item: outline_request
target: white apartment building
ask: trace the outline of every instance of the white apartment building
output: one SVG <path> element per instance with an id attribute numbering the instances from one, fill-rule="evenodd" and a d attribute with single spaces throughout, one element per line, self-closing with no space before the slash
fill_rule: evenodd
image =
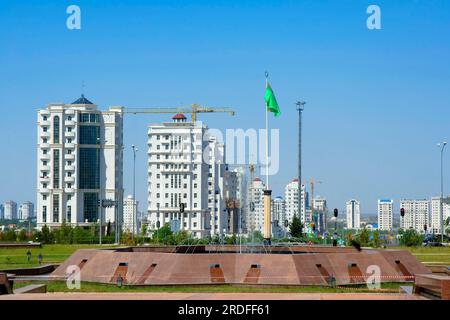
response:
<path id="1" fill-rule="evenodd" d="M 247 221 L 248 232 L 251 233 L 255 231 L 263 232 L 264 228 L 264 191 L 266 187 L 260 178 L 254 178 L 252 185 L 250 186 L 249 195 L 249 208 L 248 212 Z"/>
<path id="2" fill-rule="evenodd" d="M 287 227 L 285 225 L 287 221 L 286 216 L 286 203 L 284 199 L 280 196 L 279 196 L 274 199 L 272 199 L 272 211 L 271 209 L 272 222 L 277 226 L 278 226 L 283 229 Z"/>
<path id="3" fill-rule="evenodd" d="M 226 206 L 227 216 L 227 234 L 237 234 L 241 233 L 242 227 L 242 220 L 240 220 L 242 216 L 242 208 L 240 202 L 238 198 L 239 180 L 239 176 L 238 172 L 234 171 L 229 171 L 226 167 L 224 175 L 224 197 Z"/>
<path id="4" fill-rule="evenodd" d="M 135 200 L 134 199 L 132 195 L 130 195 L 124 200 L 123 205 L 123 214 L 122 231 L 127 232 L 134 233 L 138 233 L 138 208 L 139 202 Z"/>
<path id="5" fill-rule="evenodd" d="M 219 142 L 216 137 L 210 135 L 206 132 L 204 139 L 207 139 L 209 144 L 208 147 L 209 159 L 203 159 L 208 161 L 208 206 L 211 219 L 210 223 L 211 227 L 211 236 L 224 234 L 228 233 L 228 219 L 229 221 L 227 206 L 225 196 L 225 174 L 227 167 L 224 162 L 225 148 L 224 144 Z M 228 175 L 229 179 L 233 178 L 232 176 Z M 236 197 L 233 193 L 231 196 Z M 228 189 L 229 193 L 232 189 Z"/>
<path id="6" fill-rule="evenodd" d="M 428 229 L 429 221 L 429 210 L 430 202 L 427 200 L 400 200 L 400 209 L 404 209 L 405 213 L 404 217 L 400 217 L 400 228 L 405 229 L 403 230 L 413 229 L 421 233 L 425 232 L 425 224 Z"/>
<path id="7" fill-rule="evenodd" d="M 179 221 L 180 229 L 191 232 L 193 236 L 198 238 L 205 237 L 211 234 L 211 216 L 208 200 L 215 198 L 209 196 L 209 191 L 215 190 L 208 185 L 210 178 L 209 158 L 211 154 L 206 151 L 210 144 L 209 140 L 204 138 L 207 130 L 206 126 L 199 122 L 195 123 L 187 122 L 185 115 L 177 114 L 172 118 L 173 122 L 150 125 L 148 132 L 148 208 L 149 229 L 155 230 L 174 220 Z M 184 212 L 180 212 L 180 204 L 184 204 Z M 206 158 L 204 162 L 204 152 Z"/>
<path id="8" fill-rule="evenodd" d="M 28 201 L 26 202 L 25 202 L 20 206 L 19 213 L 19 219 L 22 220 L 26 220 L 30 219 L 34 217 L 34 204 Z"/>
<path id="9" fill-rule="evenodd" d="M 11 200 L 4 202 L 4 219 L 7 220 L 14 220 L 18 219 L 18 212 L 17 203 Z"/>
<path id="10" fill-rule="evenodd" d="M 346 202 L 346 215 L 347 229 L 354 230 L 359 230 L 360 228 L 360 201 L 353 199 Z"/>
<path id="11" fill-rule="evenodd" d="M 440 204 L 441 202 L 440 197 L 432 197 L 431 200 L 431 206 L 430 227 L 430 232 L 436 234 L 441 234 L 442 226 L 441 228 L 440 211 Z M 450 216 L 450 197 L 445 197 L 447 198 L 443 198 L 443 202 L 442 206 L 443 216 L 444 223 Z"/>
<path id="12" fill-rule="evenodd" d="M 304 199 L 304 194 L 302 191 L 301 198 L 301 207 L 299 212 L 299 186 L 298 179 L 295 179 L 285 186 L 285 220 L 287 220 L 290 224 L 295 214 L 301 219 L 302 223 L 305 221 L 305 213 L 306 209 L 304 208 L 305 204 Z M 303 187 L 302 190 L 303 192 Z"/>
<path id="13" fill-rule="evenodd" d="M 313 198 L 314 206 L 314 210 L 317 215 L 315 222 L 316 224 L 316 230 L 319 232 L 325 232 L 327 227 L 327 213 L 328 209 L 327 206 L 327 202 L 325 198 L 319 196 L 314 199 Z"/>
<path id="14" fill-rule="evenodd" d="M 392 230 L 393 226 L 393 200 L 387 199 L 379 199 L 378 202 L 377 213 L 378 211 L 378 229 L 382 231 L 388 231 Z"/>
<path id="15" fill-rule="evenodd" d="M 112 200 L 123 204 L 123 110 L 119 107 L 112 107 L 107 111 L 99 111 L 95 105 L 83 96 L 71 104 L 57 103 L 48 105 L 45 109 L 38 110 L 37 185 L 37 224 L 39 228 L 47 224 L 50 228 L 59 227 L 63 222 L 86 227 L 101 220 L 105 226 L 108 222 L 115 223 L 116 215 L 121 222 L 123 208 L 120 204 L 117 208 L 100 208 L 99 201 L 106 200 Z"/>
<path id="16" fill-rule="evenodd" d="M 248 183 L 246 173 L 244 168 L 240 167 L 233 170 L 236 175 L 236 202 L 238 209 L 238 222 L 238 228 L 242 229 L 237 232 L 247 233 L 247 220 L 248 204 L 247 200 L 248 190 Z"/>

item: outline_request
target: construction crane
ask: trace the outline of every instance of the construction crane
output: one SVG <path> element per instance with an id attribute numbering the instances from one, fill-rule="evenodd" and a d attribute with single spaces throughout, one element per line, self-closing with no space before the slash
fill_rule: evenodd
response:
<path id="1" fill-rule="evenodd" d="M 229 108 L 217 108 L 207 107 L 196 104 L 193 104 L 189 107 L 171 107 L 165 108 L 161 107 L 141 108 L 130 108 L 124 107 L 124 113 L 135 114 L 175 114 L 182 113 L 191 114 L 193 123 L 196 123 L 197 119 L 197 113 L 227 113 L 233 116 L 237 113 L 233 109 Z"/>

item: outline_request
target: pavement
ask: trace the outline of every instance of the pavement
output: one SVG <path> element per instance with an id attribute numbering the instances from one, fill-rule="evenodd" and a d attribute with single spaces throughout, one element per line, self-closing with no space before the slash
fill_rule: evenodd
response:
<path id="1" fill-rule="evenodd" d="M 0 300 L 233 300 L 237 301 L 242 300 L 428 300 L 420 295 L 377 293 L 48 293 L 42 294 L 36 293 L 34 294 L 26 294 L 4 295 L 0 296 Z"/>

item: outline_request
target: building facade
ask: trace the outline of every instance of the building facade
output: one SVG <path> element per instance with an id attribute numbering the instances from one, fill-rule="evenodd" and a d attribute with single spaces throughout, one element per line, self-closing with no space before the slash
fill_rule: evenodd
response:
<path id="1" fill-rule="evenodd" d="M 441 234 L 442 228 L 441 228 L 440 209 L 441 201 L 440 197 L 432 197 L 431 200 L 431 204 L 430 227 L 430 232 L 434 234 Z M 443 220 L 445 224 L 445 222 L 449 217 L 450 219 L 450 197 L 444 197 L 442 203 Z"/>
<path id="2" fill-rule="evenodd" d="M 328 215 L 327 200 L 324 198 L 319 196 L 314 199 L 313 200 L 314 204 L 314 208 L 313 217 L 316 228 L 316 230 L 320 233 L 322 233 L 326 231 L 327 227 L 327 213 Z"/>
<path id="3" fill-rule="evenodd" d="M 354 230 L 359 230 L 361 225 L 360 218 L 360 201 L 353 199 L 346 202 L 346 215 L 347 229 Z"/>
<path id="4" fill-rule="evenodd" d="M 28 202 L 24 202 L 20 207 L 19 212 L 19 219 L 22 220 L 26 220 L 34 218 L 34 205 L 32 202 L 26 201 Z"/>
<path id="5" fill-rule="evenodd" d="M 266 187 L 260 178 L 254 178 L 253 182 L 250 187 L 249 192 L 249 206 L 247 222 L 248 224 L 248 232 L 252 233 L 255 231 L 263 232 L 264 226 L 264 191 Z"/>
<path id="6" fill-rule="evenodd" d="M 3 220 L 4 218 L 4 208 L 3 204 L 0 204 L 0 220 Z"/>
<path id="7" fill-rule="evenodd" d="M 425 225 L 427 230 L 429 225 L 429 212 L 430 202 L 427 200 L 405 200 L 400 200 L 400 209 L 404 209 L 405 213 L 404 217 L 400 217 L 400 228 L 406 230 L 413 229 L 420 233 L 425 233 Z"/>
<path id="8" fill-rule="evenodd" d="M 45 225 L 51 228 L 58 227 L 64 222 L 70 224 L 86 227 L 101 220 L 105 224 L 109 222 L 115 223 L 116 219 L 121 221 L 123 208 L 120 204 L 115 208 L 100 208 L 99 203 L 103 200 L 112 200 L 123 204 L 123 110 L 119 107 L 113 107 L 106 111 L 101 111 L 91 102 L 83 96 L 71 104 L 50 104 L 45 108 L 38 111 L 38 158 L 37 169 L 38 173 L 37 182 L 37 224 L 39 228 Z"/>
<path id="9" fill-rule="evenodd" d="M 18 219 L 18 212 L 17 203 L 11 200 L 4 202 L 4 219 L 7 220 L 14 220 Z"/>
<path id="10" fill-rule="evenodd" d="M 209 186 L 211 172 L 209 166 L 210 153 L 206 151 L 210 145 L 209 140 L 204 138 L 207 130 L 206 126 L 199 122 L 195 123 L 187 122 L 186 117 L 181 113 L 172 118 L 174 122 L 150 125 L 148 133 L 148 208 L 149 229 L 156 230 L 175 219 L 180 226 L 180 230 L 190 231 L 193 236 L 198 238 L 205 237 L 211 234 L 211 216 L 209 199 L 214 199 L 214 195 L 210 196 L 209 191 L 215 190 Z"/>
<path id="11" fill-rule="evenodd" d="M 382 231 L 391 231 L 393 228 L 393 200 L 387 199 L 379 199 L 378 202 L 377 210 L 378 216 L 378 229 Z"/>
<path id="12" fill-rule="evenodd" d="M 122 231 L 127 232 L 134 233 L 134 234 L 138 233 L 138 207 L 139 203 L 133 198 L 134 197 L 130 195 L 124 200 L 123 205 L 123 216 Z"/>

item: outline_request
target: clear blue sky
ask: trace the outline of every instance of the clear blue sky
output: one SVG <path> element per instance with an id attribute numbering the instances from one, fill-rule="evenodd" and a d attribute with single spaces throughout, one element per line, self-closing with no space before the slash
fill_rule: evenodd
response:
<path id="1" fill-rule="evenodd" d="M 263 98 L 264 92 L 264 70 L 270 71 L 272 85 L 282 109 L 283 116 L 271 123 L 280 128 L 283 165 L 279 173 L 271 179 L 274 195 L 282 194 L 284 185 L 296 175 L 296 120 L 295 101 L 302 99 L 308 102 L 304 115 L 304 177 L 322 180 L 323 184 L 317 186 L 317 193 L 328 198 L 330 207 L 343 208 L 346 200 L 353 197 L 361 200 L 363 213 L 375 212 L 377 198 L 426 198 L 439 193 L 439 152 L 435 144 L 444 138 L 450 139 L 450 2 L 446 0 L 386 1 L 326 0 L 266 1 L 61 1 L 24 1 L 2 0 L 0 7 L 0 202 L 10 199 L 35 201 L 36 175 L 36 110 L 52 102 L 72 102 L 80 95 L 82 80 L 86 82 L 85 95 L 103 109 L 111 105 L 141 106 L 176 106 L 195 103 L 236 108 L 238 116 L 233 118 L 223 115 L 202 115 L 202 119 L 213 128 L 260 128 L 264 126 Z M 146 155 L 147 124 L 166 120 L 168 116 L 128 116 L 125 125 L 125 141 L 128 151 L 125 158 L 125 188 L 131 193 L 131 144 L 139 145 L 141 151 L 138 157 L 138 196 L 141 210 L 146 207 L 147 178 Z M 382 9 L 382 31 L 371 31 L 366 28 L 366 8 L 374 2 Z M 71 4 L 80 5 L 82 13 L 82 29 L 71 31 L 66 28 L 66 7 Z M 445 179 L 450 192 L 450 149 L 444 160 L 448 168 Z"/>

